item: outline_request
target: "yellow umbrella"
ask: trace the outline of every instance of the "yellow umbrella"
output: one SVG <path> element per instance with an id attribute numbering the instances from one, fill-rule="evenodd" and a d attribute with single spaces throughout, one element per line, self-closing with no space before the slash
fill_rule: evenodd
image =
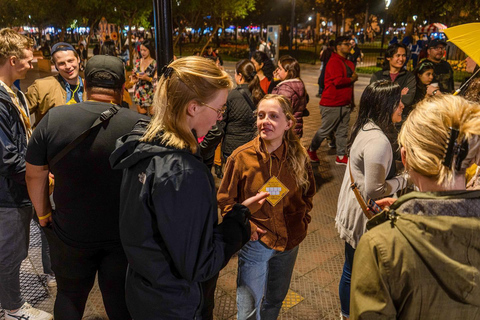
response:
<path id="1" fill-rule="evenodd" d="M 444 32 L 448 37 L 448 41 L 452 42 L 470 57 L 478 64 L 480 65 L 480 23 L 469 23 L 445 29 Z"/>
<path id="2" fill-rule="evenodd" d="M 469 23 L 445 29 L 444 32 L 448 37 L 448 41 L 452 42 L 459 48 L 479 65 L 480 65 L 480 23 Z M 462 87 L 456 90 L 455 95 L 459 93 L 470 81 L 478 72 L 478 71 L 468 80 L 462 85 Z"/>

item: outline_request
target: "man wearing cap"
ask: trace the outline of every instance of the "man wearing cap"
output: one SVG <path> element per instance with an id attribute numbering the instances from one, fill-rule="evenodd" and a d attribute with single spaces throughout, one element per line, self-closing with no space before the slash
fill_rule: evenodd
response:
<path id="1" fill-rule="evenodd" d="M 77 52 L 73 46 L 64 42 L 58 42 L 51 49 L 52 62 L 59 73 L 55 76 L 51 76 L 36 80 L 27 90 L 27 97 L 30 113 L 35 115 L 35 122 L 34 127 L 36 127 L 40 121 L 51 108 L 66 104 L 75 104 L 83 101 L 84 85 L 79 73 L 80 59 Z"/>
<path id="2" fill-rule="evenodd" d="M 445 60 L 443 60 L 444 52 L 445 54 L 446 42 L 438 39 L 434 39 L 430 41 L 427 50 L 428 55 L 427 59 L 434 64 L 434 78 L 431 84 L 438 83 L 439 89 L 442 93 L 453 93 L 454 89 L 454 84 L 453 71 L 449 63 Z"/>
<path id="3" fill-rule="evenodd" d="M 32 132 L 25 96 L 13 86 L 14 81 L 25 78 L 27 73 L 32 67 L 33 54 L 31 41 L 27 38 L 10 29 L 1 29 L 0 34 L 0 173 L 0 303 L 5 312 L 5 320 L 17 319 L 46 320 L 52 319 L 52 315 L 32 307 L 23 299 L 20 289 L 20 269 L 22 261 L 27 257 L 29 245 L 30 225 L 33 215 L 32 203 L 29 198 L 25 184 L 25 155 L 28 141 Z"/>
<path id="4" fill-rule="evenodd" d="M 110 169 L 109 158 L 118 138 L 131 131 L 135 123 L 144 117 L 128 109 L 119 107 L 122 101 L 125 79 L 125 73 L 122 61 L 118 57 L 98 55 L 88 60 L 85 71 L 85 101 L 71 106 L 66 105 L 53 108 L 46 114 L 33 133 L 26 154 L 27 168 L 26 177 L 28 190 L 40 222 L 49 240 L 52 268 L 56 276 L 58 289 L 54 310 L 55 320 L 66 319 L 70 320 L 81 319 L 88 296 L 98 271 L 98 281 L 107 314 L 110 319 L 130 319 L 125 302 L 124 280 L 126 272 L 127 262 L 119 237 L 119 197 L 122 172 Z M 48 197 L 48 175 L 50 170 L 55 176 L 55 184 L 54 200 L 56 207 L 53 213 Z"/>

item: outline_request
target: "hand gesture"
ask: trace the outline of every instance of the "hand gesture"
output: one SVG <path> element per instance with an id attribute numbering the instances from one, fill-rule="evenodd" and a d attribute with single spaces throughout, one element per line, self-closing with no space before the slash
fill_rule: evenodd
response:
<path id="1" fill-rule="evenodd" d="M 352 75 L 351 79 L 352 83 L 357 81 L 358 79 L 358 75 L 355 71 Z"/>
<path id="2" fill-rule="evenodd" d="M 251 223 L 251 241 L 258 241 L 266 232 L 265 230 L 261 229 L 255 225 L 256 224 Z"/>
<path id="3" fill-rule="evenodd" d="M 133 83 L 137 83 L 139 79 L 138 78 L 136 74 L 134 73 L 130 75 L 130 81 Z"/>
<path id="4" fill-rule="evenodd" d="M 389 197 L 385 198 L 376 200 L 374 201 L 383 209 L 392 205 L 397 199 L 395 198 L 387 198 Z"/>
<path id="5" fill-rule="evenodd" d="M 45 227 L 49 226 L 52 222 L 52 216 L 50 212 L 50 216 L 44 219 L 41 219 L 40 215 L 39 218 L 39 224 L 42 226 L 40 227 Z"/>
<path id="6" fill-rule="evenodd" d="M 245 200 L 241 203 L 249 209 L 251 214 L 252 214 L 260 209 L 263 204 L 268 196 L 271 195 L 267 192 L 261 192 L 256 195 Z"/>
<path id="7" fill-rule="evenodd" d="M 410 88 L 406 87 L 402 89 L 401 92 L 401 96 L 406 95 L 408 93 L 409 89 Z"/>
<path id="8" fill-rule="evenodd" d="M 436 95 L 441 94 L 441 93 L 438 87 L 430 85 L 427 85 L 427 95 L 433 96 L 433 92 L 436 91 L 435 94 Z"/>
<path id="9" fill-rule="evenodd" d="M 149 78 L 148 74 L 144 73 L 142 74 L 137 74 L 137 78 L 141 80 L 148 81 L 150 81 L 150 76 Z"/>

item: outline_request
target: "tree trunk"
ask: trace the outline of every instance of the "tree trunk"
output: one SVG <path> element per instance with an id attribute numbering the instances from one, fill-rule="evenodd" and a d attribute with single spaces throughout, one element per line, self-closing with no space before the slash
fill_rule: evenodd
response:
<path id="1" fill-rule="evenodd" d="M 200 53 L 200 55 L 203 55 L 203 53 L 205 49 L 212 40 L 216 33 L 217 33 L 220 26 L 220 25 L 217 24 L 215 28 L 213 33 L 209 36 L 206 43 L 203 47 Z"/>
<path id="2" fill-rule="evenodd" d="M 179 31 L 178 35 L 175 39 L 173 45 L 173 47 L 177 46 L 178 42 L 181 37 L 182 34 L 185 29 L 185 25 L 183 25 L 179 27 Z"/>

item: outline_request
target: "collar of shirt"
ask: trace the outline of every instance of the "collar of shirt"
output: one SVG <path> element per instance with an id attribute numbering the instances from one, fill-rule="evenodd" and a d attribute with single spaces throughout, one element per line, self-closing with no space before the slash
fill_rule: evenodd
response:
<path id="1" fill-rule="evenodd" d="M 23 108 L 19 99 L 17 95 L 18 89 L 14 86 L 10 87 L 2 81 L 0 79 L 0 85 L 6 90 L 10 97 L 12 101 L 17 107 L 18 108 Z"/>
<path id="2" fill-rule="evenodd" d="M 76 89 L 76 86 L 74 87 L 75 89 L 72 90 L 71 86 L 66 80 L 62 78 L 65 84 L 66 93 L 67 93 L 66 99 L 66 103 L 71 100 L 75 90 Z M 84 86 L 82 78 L 79 75 L 79 86 L 80 86 L 76 92 L 75 93 L 77 94 L 80 101 L 77 102 L 83 102 L 83 98 Z"/>
<path id="3" fill-rule="evenodd" d="M 2 81 L 0 79 L 0 86 L 6 90 L 12 101 L 18 110 L 22 124 L 23 124 L 26 133 L 27 143 L 32 132 L 30 120 L 30 116 L 28 108 L 19 98 L 17 95 L 22 94 L 16 87 L 10 87 Z M 24 96 L 22 101 L 26 101 Z"/>
<path id="4" fill-rule="evenodd" d="M 264 163 L 268 162 L 271 154 L 280 160 L 281 160 L 284 155 L 285 150 L 286 148 L 285 141 L 282 141 L 282 143 L 280 147 L 279 147 L 274 151 L 270 154 L 267 152 L 265 144 L 261 137 L 257 137 L 254 143 L 255 148 L 257 151 L 261 156 Z"/>

